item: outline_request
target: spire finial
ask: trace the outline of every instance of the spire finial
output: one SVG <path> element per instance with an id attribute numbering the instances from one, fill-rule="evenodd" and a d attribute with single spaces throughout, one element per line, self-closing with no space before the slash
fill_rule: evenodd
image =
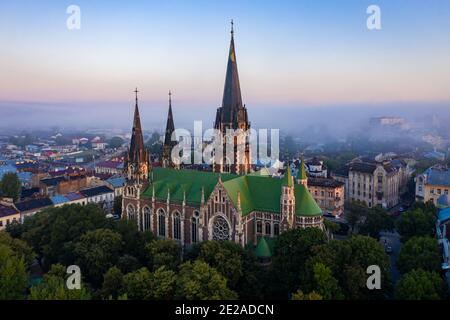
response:
<path id="1" fill-rule="evenodd" d="M 139 92 L 137 88 L 137 86 L 134 91 L 135 92 L 135 96 L 136 102 L 137 104 L 138 98 L 138 92 Z"/>
<path id="2" fill-rule="evenodd" d="M 231 20 L 231 32 L 232 38 L 234 35 L 234 22 L 232 18 Z"/>
<path id="3" fill-rule="evenodd" d="M 172 99 L 171 101 L 172 94 L 170 89 L 168 94 L 169 96 L 169 105 L 171 105 Z"/>

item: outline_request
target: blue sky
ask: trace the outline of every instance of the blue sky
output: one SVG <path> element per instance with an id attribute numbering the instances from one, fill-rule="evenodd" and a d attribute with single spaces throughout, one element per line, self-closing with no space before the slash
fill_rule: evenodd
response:
<path id="1" fill-rule="evenodd" d="M 142 100 L 150 107 L 165 107 L 167 92 L 170 88 L 180 109 L 203 108 L 214 110 L 221 102 L 229 39 L 229 19 L 235 20 L 237 56 L 244 102 L 252 109 L 277 106 L 296 107 L 353 104 L 370 106 L 379 104 L 406 103 L 447 103 L 450 99 L 450 0 L 412 0 L 380 1 L 376 0 L 268 1 L 263 0 L 195 1 L 4 1 L 0 3 L 0 42 L 3 57 L 0 62 L 0 107 L 13 103 L 18 112 L 27 105 L 42 104 L 92 108 L 93 104 L 103 108 L 119 108 L 128 104 L 135 86 L 140 88 Z M 369 31 L 366 27 L 366 9 L 371 3 L 381 7 L 382 31 Z M 66 7 L 76 3 L 81 9 L 81 30 L 69 31 L 66 27 Z"/>

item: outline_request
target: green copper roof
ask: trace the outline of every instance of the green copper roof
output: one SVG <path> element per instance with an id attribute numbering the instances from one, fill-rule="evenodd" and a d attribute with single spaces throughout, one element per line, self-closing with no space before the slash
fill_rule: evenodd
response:
<path id="1" fill-rule="evenodd" d="M 292 187 L 294 184 L 292 176 L 291 169 L 289 164 L 288 162 L 285 169 L 285 173 L 283 179 L 283 186 L 285 186 Z"/>
<path id="2" fill-rule="evenodd" d="M 256 245 L 255 253 L 256 257 L 261 258 L 268 258 L 272 256 L 272 254 L 268 244 L 265 238 L 266 237 L 260 237 L 258 240 L 257 247 Z"/>
<path id="3" fill-rule="evenodd" d="M 300 170 L 298 172 L 298 178 L 299 180 L 303 180 L 307 179 L 307 177 L 306 173 L 304 160 L 302 158 L 300 165 Z"/>
<path id="4" fill-rule="evenodd" d="M 226 181 L 223 185 L 235 206 L 237 206 L 237 193 L 240 192 L 242 215 L 246 215 L 253 211 L 260 211 L 280 213 L 280 201 L 283 182 L 283 179 L 260 176 L 247 175 Z M 294 194 L 296 198 L 296 215 L 301 216 L 317 216 L 322 214 L 322 211 L 313 198 L 305 186 L 301 185 L 294 185 Z"/>
<path id="5" fill-rule="evenodd" d="M 305 186 L 300 184 L 301 185 L 295 185 L 295 191 L 296 213 L 297 215 L 306 216 L 317 216 L 322 214 L 322 211 L 313 198 L 309 191 Z"/>
<path id="6" fill-rule="evenodd" d="M 204 188 L 205 201 L 206 201 L 217 184 L 220 176 L 223 182 L 237 177 L 236 175 L 228 174 L 223 174 L 191 170 L 179 170 L 167 168 L 153 168 L 152 173 L 153 181 L 142 194 L 142 197 L 151 199 L 154 187 L 156 199 L 163 200 L 167 200 L 168 190 L 170 193 L 170 201 L 182 202 L 184 194 L 186 195 L 186 202 L 192 204 L 200 205 L 201 199 L 202 188 Z"/>
<path id="7" fill-rule="evenodd" d="M 182 202 L 184 194 L 186 195 L 186 203 L 194 205 L 200 205 L 201 201 L 202 188 L 204 188 L 205 202 L 207 200 L 217 184 L 220 176 L 227 193 L 236 207 L 238 202 L 238 192 L 240 193 L 241 207 L 242 215 L 246 215 L 254 211 L 259 211 L 276 213 L 280 213 L 280 202 L 283 180 L 260 175 L 253 175 L 239 176 L 231 174 L 224 174 L 191 170 L 179 170 L 167 168 L 153 168 L 152 173 L 153 181 L 142 194 L 142 198 L 151 199 L 154 188 L 156 199 L 166 201 L 169 192 L 171 202 Z M 305 186 L 296 184 L 294 187 L 294 192 L 296 199 L 296 214 L 300 216 L 315 216 L 323 214 L 321 210 Z"/>

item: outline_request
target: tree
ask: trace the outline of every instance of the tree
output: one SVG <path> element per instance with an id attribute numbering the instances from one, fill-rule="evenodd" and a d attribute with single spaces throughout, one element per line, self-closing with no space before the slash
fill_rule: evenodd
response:
<path id="1" fill-rule="evenodd" d="M 330 300 L 343 299 L 343 295 L 336 279 L 333 277 L 331 269 L 321 263 L 317 263 L 313 265 L 314 279 L 314 285 L 317 290 L 315 291 L 325 300 Z"/>
<path id="2" fill-rule="evenodd" d="M 117 261 L 117 266 L 124 274 L 135 271 L 140 268 L 142 267 L 138 259 L 133 256 L 126 254 L 121 256 L 120 256 Z"/>
<path id="3" fill-rule="evenodd" d="M 362 219 L 364 217 L 367 215 L 368 209 L 364 204 L 361 204 L 356 202 L 352 202 L 349 206 L 348 211 L 346 215 L 346 220 L 354 233 L 355 229 L 358 224 Z"/>
<path id="4" fill-rule="evenodd" d="M 322 300 L 322 296 L 316 292 L 314 291 L 311 292 L 307 294 L 305 294 L 299 289 L 296 293 L 292 294 L 291 300 Z"/>
<path id="5" fill-rule="evenodd" d="M 153 299 L 160 300 L 169 300 L 173 299 L 175 293 L 175 289 L 177 276 L 174 271 L 170 270 L 163 266 L 157 269 L 152 275 L 152 295 Z"/>
<path id="6" fill-rule="evenodd" d="M 405 242 L 410 238 L 416 236 L 434 236 L 435 216 L 434 212 L 430 211 L 419 208 L 408 211 L 402 214 L 397 224 L 397 229 L 401 236 L 401 240 Z"/>
<path id="7" fill-rule="evenodd" d="M 30 288 L 30 292 L 29 299 L 32 300 L 87 300 L 91 299 L 91 295 L 88 289 L 81 283 L 81 289 L 68 289 L 66 285 L 67 276 L 68 276 L 65 272 L 65 267 L 61 265 L 53 265 L 48 273 L 44 277 L 44 281 Z"/>
<path id="8" fill-rule="evenodd" d="M 113 266 L 104 274 L 104 278 L 102 287 L 101 292 L 102 297 L 107 298 L 111 297 L 113 299 L 118 299 L 119 296 L 123 289 L 124 276 L 120 269 L 114 266 Z"/>
<path id="9" fill-rule="evenodd" d="M 403 274 L 419 268 L 430 272 L 434 271 L 439 272 L 441 264 L 441 254 L 436 239 L 429 237 L 412 237 L 402 247 L 399 254 L 397 264 L 399 271 Z"/>
<path id="10" fill-rule="evenodd" d="M 99 229 L 85 233 L 75 245 L 75 255 L 77 263 L 91 284 L 95 285 L 99 285 L 103 279 L 103 274 L 111 267 L 115 264 L 123 246 L 122 241 L 122 236 L 118 233 L 108 229 Z"/>
<path id="11" fill-rule="evenodd" d="M 136 271 L 125 275 L 123 279 L 123 289 L 121 293 L 122 295 L 126 294 L 127 297 L 132 300 L 150 300 L 152 297 L 152 276 L 147 268 L 142 268 Z"/>
<path id="12" fill-rule="evenodd" d="M 18 257 L 10 247 L 4 244 L 0 243 L 0 300 L 14 300 L 23 299 L 27 285 L 27 275 L 26 268 L 23 256 Z"/>
<path id="13" fill-rule="evenodd" d="M 113 149 L 119 148 L 120 147 L 124 144 L 124 140 L 120 137 L 116 136 L 116 137 L 111 138 L 108 143 L 109 147 Z"/>
<path id="14" fill-rule="evenodd" d="M 201 244 L 199 256 L 198 258 L 204 261 L 221 273 L 225 277 L 230 288 L 234 288 L 243 274 L 242 265 L 243 249 L 238 245 L 229 241 L 208 241 Z"/>
<path id="15" fill-rule="evenodd" d="M 378 208 L 372 208 L 374 209 L 369 209 L 366 213 L 364 221 L 359 226 L 358 231 L 359 229 L 359 234 L 363 235 L 367 235 L 376 239 L 379 240 L 379 236 L 381 231 L 392 231 L 394 228 L 394 222 L 393 217 L 389 215 L 385 210 Z"/>
<path id="16" fill-rule="evenodd" d="M 401 300 L 437 300 L 443 298 L 444 290 L 444 283 L 438 273 L 426 271 L 419 269 L 415 269 L 403 275 L 398 282 L 395 292 L 395 298 Z"/>
<path id="17" fill-rule="evenodd" d="M 333 240 L 324 245 L 319 246 L 314 248 L 312 256 L 306 263 L 306 269 L 302 276 L 301 289 L 307 292 L 315 289 L 315 281 L 314 265 L 319 262 L 331 269 L 333 277 L 338 281 L 339 286 L 346 299 L 367 299 L 382 298 L 390 292 L 391 286 L 390 277 L 389 258 L 384 251 L 384 248 L 374 239 L 370 237 L 360 236 L 355 236 L 344 240 Z M 367 277 L 367 266 L 376 265 L 380 267 L 381 271 L 381 290 L 369 290 L 366 285 Z"/>
<path id="18" fill-rule="evenodd" d="M 203 261 L 198 260 L 193 262 L 189 261 L 181 265 L 179 274 L 177 278 L 175 298 L 181 300 L 228 300 L 237 299 L 237 294 L 228 288 L 226 279 L 216 270 Z"/>
<path id="19" fill-rule="evenodd" d="M 72 265 L 75 261 L 74 250 L 75 245 L 79 240 L 82 235 L 88 231 L 103 228 L 113 228 L 114 222 L 106 218 L 104 212 L 95 205 L 88 205 L 84 206 L 78 205 L 66 205 L 58 208 L 52 207 L 25 219 L 21 236 L 33 249 L 38 255 L 39 260 L 44 262 L 44 268 L 47 269 L 53 264 L 58 263 L 65 265 Z"/>
<path id="20" fill-rule="evenodd" d="M 0 232 L 0 244 L 3 244 L 11 248 L 15 256 L 19 258 L 23 257 L 24 259 L 25 265 L 27 269 L 30 267 L 34 260 L 36 255 L 31 248 L 26 242 L 19 239 L 15 239 L 10 236 L 7 232 Z"/>
<path id="21" fill-rule="evenodd" d="M 274 246 L 272 269 L 272 273 L 274 277 L 273 295 L 279 297 L 283 296 L 287 297 L 289 293 L 294 292 L 298 287 L 300 282 L 300 278 L 305 269 L 305 263 L 312 254 L 312 249 L 316 246 L 325 244 L 327 240 L 325 233 L 317 228 L 309 228 L 305 229 L 295 229 L 282 233 L 277 239 Z"/>
<path id="22" fill-rule="evenodd" d="M 151 267 L 155 270 L 163 266 L 167 267 L 168 269 L 175 270 L 181 261 L 181 249 L 179 245 L 173 240 L 165 239 L 159 239 L 153 241 L 146 245 L 146 252 L 148 253 L 150 262 L 149 265 Z"/>
<path id="23" fill-rule="evenodd" d="M 20 195 L 21 183 L 16 173 L 9 172 L 9 173 L 4 174 L 2 179 L 0 183 L 0 195 L 7 198 L 12 198 L 14 202 L 18 200 Z"/>

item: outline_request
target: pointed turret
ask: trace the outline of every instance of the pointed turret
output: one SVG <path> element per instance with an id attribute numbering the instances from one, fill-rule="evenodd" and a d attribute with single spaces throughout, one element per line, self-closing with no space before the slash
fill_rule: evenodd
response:
<path id="1" fill-rule="evenodd" d="M 305 185 L 303 186 L 307 187 L 307 182 L 308 178 L 306 172 L 305 166 L 305 162 L 303 158 L 303 156 L 300 163 L 300 168 L 299 168 L 297 176 L 298 184 Z"/>
<path id="2" fill-rule="evenodd" d="M 289 163 L 290 162 L 287 162 L 283 179 L 283 186 L 292 187 L 293 187 L 294 183 L 293 177 L 292 176 L 291 169 Z"/>
<path id="3" fill-rule="evenodd" d="M 167 120 L 166 127 L 164 143 L 163 147 L 162 166 L 165 167 L 174 167 L 174 164 L 171 157 L 171 153 L 173 148 L 177 143 L 176 141 L 172 141 L 172 135 L 175 130 L 175 129 L 172 110 L 172 98 L 171 100 L 172 94 L 170 90 L 169 92 L 169 107 Z"/>
<path id="4" fill-rule="evenodd" d="M 143 180 L 144 183 L 148 179 L 148 175 L 150 168 L 150 163 L 148 151 L 145 148 L 143 135 L 140 118 L 138 103 L 137 87 L 135 91 L 135 107 L 131 141 L 128 153 L 126 159 L 125 163 L 125 167 L 127 170 L 127 176 L 129 180 Z"/>

